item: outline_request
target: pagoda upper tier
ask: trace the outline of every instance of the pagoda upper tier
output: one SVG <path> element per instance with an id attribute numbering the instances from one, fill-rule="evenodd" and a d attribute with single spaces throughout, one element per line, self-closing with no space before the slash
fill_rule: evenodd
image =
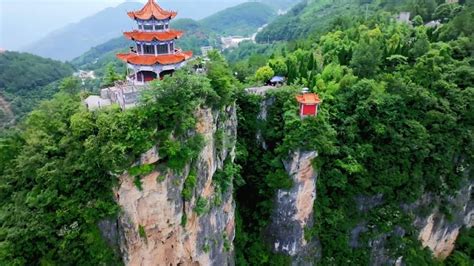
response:
<path id="1" fill-rule="evenodd" d="M 138 19 L 143 20 L 149 20 L 155 18 L 153 19 L 161 20 L 172 19 L 177 16 L 177 12 L 171 11 L 167 11 L 163 9 L 153 0 L 149 0 L 145 6 L 140 10 L 138 11 L 128 12 L 128 16 L 136 20 Z"/>

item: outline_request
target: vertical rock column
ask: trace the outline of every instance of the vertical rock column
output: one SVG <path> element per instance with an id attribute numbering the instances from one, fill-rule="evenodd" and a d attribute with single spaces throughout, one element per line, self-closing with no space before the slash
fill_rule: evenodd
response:
<path id="1" fill-rule="evenodd" d="M 293 187 L 288 190 L 278 190 L 275 202 L 275 208 L 272 215 L 271 224 L 268 231 L 270 240 L 273 245 L 274 251 L 288 255 L 292 257 L 295 264 L 302 264 L 305 256 L 310 256 L 316 243 L 309 243 L 305 240 L 304 233 L 305 228 L 312 226 L 313 220 L 313 208 L 316 197 L 316 182 L 317 174 L 312 165 L 312 160 L 317 156 L 317 152 L 313 151 L 308 152 L 296 151 L 289 160 L 284 162 L 285 168 L 289 175 L 293 181 Z"/>
<path id="2" fill-rule="evenodd" d="M 196 176 L 196 183 L 191 200 L 183 201 L 182 191 L 185 180 L 189 173 L 192 166 L 188 165 L 181 173 L 174 173 L 168 170 L 161 171 L 157 170 L 142 178 L 142 190 L 139 190 L 133 182 L 134 178 L 125 173 L 120 177 L 117 192 L 117 200 L 122 209 L 119 218 L 118 226 L 120 231 L 120 248 L 123 260 L 126 265 L 229 265 L 233 264 L 233 251 L 232 242 L 235 234 L 234 221 L 235 204 L 232 195 L 232 187 L 225 193 L 220 194 L 221 201 L 214 200 L 218 193 L 212 181 L 214 175 L 217 170 L 222 168 L 226 159 L 233 161 L 237 126 L 235 106 L 229 106 L 225 110 L 217 111 L 209 109 L 198 110 L 196 116 L 199 120 L 195 131 L 204 136 L 206 143 L 194 165 Z M 142 157 L 141 163 L 152 163 L 158 161 L 158 156 L 152 150 Z M 199 198 L 204 199 L 207 203 L 206 211 L 199 216 L 195 210 Z M 224 139 L 216 139 L 215 134 L 218 129 L 224 132 Z"/>

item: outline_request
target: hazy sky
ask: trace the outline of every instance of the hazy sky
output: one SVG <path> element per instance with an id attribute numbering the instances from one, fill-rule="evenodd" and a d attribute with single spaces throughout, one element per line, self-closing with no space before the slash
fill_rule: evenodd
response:
<path id="1" fill-rule="evenodd" d="M 105 8 L 116 6 L 125 0 L 0 0 L 0 48 L 15 50 L 41 38 L 51 31 L 61 28 L 70 23 L 76 22 L 87 16 L 92 15 Z M 207 5 L 212 9 L 230 6 L 247 0 L 173 0 L 174 4 L 186 5 L 188 3 L 202 2 L 203 5 Z M 133 2 L 146 2 L 146 0 L 137 0 Z M 161 1 L 157 0 L 158 4 Z"/>

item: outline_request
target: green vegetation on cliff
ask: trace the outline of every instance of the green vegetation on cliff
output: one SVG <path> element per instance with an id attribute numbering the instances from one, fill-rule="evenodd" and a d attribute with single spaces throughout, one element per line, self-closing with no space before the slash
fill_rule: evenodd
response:
<path id="1" fill-rule="evenodd" d="M 140 175 L 150 171 L 150 166 L 129 168 L 141 154 L 158 143 L 161 163 L 173 171 L 179 172 L 196 158 L 205 142 L 202 136 L 193 132 L 197 123 L 194 113 L 198 108 L 210 107 L 219 108 L 233 101 L 230 97 L 235 89 L 230 75 L 223 60 L 215 54 L 215 61 L 209 63 L 211 68 L 219 69 L 220 76 L 206 76 L 189 74 L 190 68 L 175 72 L 173 76 L 153 83 L 152 88 L 143 94 L 141 104 L 132 110 L 123 111 L 117 106 L 90 112 L 81 103 L 78 94 L 80 87 L 79 81 L 71 78 L 65 79 L 61 85 L 62 89 L 52 100 L 44 102 L 20 125 L 21 130 L 5 133 L 0 136 L 0 218 L 0 265 L 120 265 L 120 259 L 102 238 L 98 226 L 99 221 L 116 216 L 119 210 L 114 200 L 112 189 L 118 175 L 129 169 L 139 182 Z M 218 92 L 212 88 L 217 84 L 221 85 Z"/>
<path id="2" fill-rule="evenodd" d="M 447 197 L 460 189 L 468 177 L 468 169 L 474 162 L 474 116 L 474 94 L 472 45 L 474 35 L 460 22 L 469 23 L 473 6 L 467 3 L 454 17 L 446 19 L 442 28 L 432 29 L 422 25 L 414 27 L 395 22 L 388 13 L 378 12 L 367 18 L 358 16 L 350 21 L 335 20 L 329 32 L 289 44 L 282 50 L 274 50 L 267 65 L 281 72 L 281 60 L 286 66 L 288 82 L 300 88 L 308 87 L 324 99 L 317 119 L 305 119 L 302 125 L 297 116 L 296 102 L 286 89 L 281 89 L 268 96 L 275 101 L 268 110 L 266 122 L 262 123 L 257 117 L 261 99 L 245 94 L 238 102 L 242 110 L 239 114 L 239 151 L 237 160 L 242 166 L 242 176 L 246 184 L 237 191 L 238 211 L 242 220 L 237 225 L 236 253 L 238 265 L 271 265 L 273 257 L 265 244 L 265 233 L 276 188 L 285 188 L 286 178 L 277 179 L 275 174 L 282 171 L 281 160 L 287 158 L 291 150 L 317 150 L 319 155 L 314 163 L 319 171 L 314 217 L 315 225 L 306 232 L 307 240 L 318 239 L 321 245 L 320 263 L 324 265 L 342 265 L 346 264 L 367 265 L 373 257 L 369 241 L 387 234 L 386 247 L 388 259 L 403 256 L 405 263 L 415 265 L 436 263 L 429 251 L 421 248 L 416 230 L 412 227 L 413 214 L 401 209 L 402 204 L 414 202 L 426 193 Z M 383 202 L 366 212 L 358 210 L 354 205 L 356 197 L 383 195 Z M 356 244 L 350 239 L 352 230 L 359 224 L 365 225 L 365 231 L 356 238 Z M 262 149 L 255 136 L 258 130 L 268 146 Z M 443 211 L 448 215 L 453 210 L 446 204 Z M 403 228 L 403 234 L 396 233 L 396 227 Z M 458 255 L 456 261 L 467 257 Z M 412 210 L 419 215 L 423 210 Z"/>
<path id="3" fill-rule="evenodd" d="M 276 191 L 293 186 L 282 164 L 294 150 L 316 150 L 319 154 L 313 165 L 318 170 L 317 195 L 314 211 L 314 226 L 305 229 L 306 241 L 319 240 L 321 248 L 305 259 L 325 265 L 367 265 L 374 257 L 372 241 L 381 240 L 387 261 L 401 257 L 409 265 L 430 265 L 438 263 L 427 249 L 422 249 L 413 226 L 414 214 L 421 215 L 432 209 L 406 211 L 405 204 L 414 202 L 429 192 L 443 199 L 452 195 L 471 177 L 470 168 L 474 162 L 474 73 L 472 17 L 474 8 L 471 2 L 449 6 L 431 0 L 394 2 L 381 0 L 356 2 L 334 1 L 338 5 L 328 5 L 329 1 L 307 1 L 291 10 L 294 18 L 283 17 L 272 25 L 295 26 L 294 36 L 276 26 L 270 26 L 267 32 L 274 34 L 276 40 L 292 39 L 290 43 L 268 44 L 245 44 L 228 55 L 232 70 L 220 55 L 211 52 L 206 77 L 192 74 L 189 67 L 152 84 L 152 89 L 143 94 L 141 103 L 137 108 L 123 112 L 116 106 L 89 113 L 80 102 L 78 80 L 67 78 L 57 87 L 61 90 L 52 100 L 44 102 L 14 131 L 2 132 L 0 141 L 0 265 L 115 265 L 121 262 L 101 236 L 97 222 L 117 215 L 118 211 L 111 188 L 116 184 L 116 176 L 127 170 L 133 174 L 138 187 L 142 186 L 140 177 L 158 165 L 130 167 L 142 153 L 158 143 L 161 164 L 178 173 L 196 158 L 205 140 L 193 131 L 197 122 L 193 112 L 200 107 L 219 109 L 237 100 L 239 125 L 235 164 L 228 162 L 215 176 L 216 193 L 225 193 L 233 180 L 236 190 L 236 238 L 234 242 L 237 265 L 290 265 L 290 257 L 273 253 L 267 242 L 268 227 Z M 260 67 L 287 77 L 288 86 L 272 91 L 265 97 L 239 92 L 236 78 L 251 85 L 262 82 L 254 77 Z M 303 86 L 320 95 L 323 101 L 317 117 L 300 120 L 294 96 Z M 446 265 L 472 265 L 472 230 L 463 230 L 453 255 L 446 260 Z M 60 64 L 54 69 L 66 69 L 52 76 L 24 80 L 19 84 L 37 83 L 18 86 L 14 80 L 6 88 L 35 88 L 68 75 L 70 67 Z M 399 11 L 407 8 L 418 16 L 411 25 L 397 23 L 387 11 Z M 191 199 L 197 182 L 192 172 L 185 181 L 182 195 L 185 200 Z M 202 216 L 214 204 L 220 204 L 217 196 L 213 202 L 197 197 L 196 212 Z M 381 194 L 381 201 L 364 211 L 357 204 L 360 197 L 369 199 Z M 76 61 L 81 65 L 116 45 L 111 43 Z M 444 25 L 438 28 L 424 27 L 422 21 L 439 17 Z M 266 120 L 259 116 L 263 101 L 267 101 Z M 442 210 L 448 218 L 455 210 L 445 203 Z M 181 22 L 197 31 L 201 26 L 189 20 Z M 365 228 L 354 237 L 350 237 L 357 226 Z M 309 25 L 316 18 L 327 24 Z M 340 17 L 332 16 L 337 10 L 345 10 Z M 219 139 L 223 133 L 218 131 L 214 138 Z M 139 234 L 146 238 L 142 225 Z M 36 68 L 51 70 L 41 65 Z"/>

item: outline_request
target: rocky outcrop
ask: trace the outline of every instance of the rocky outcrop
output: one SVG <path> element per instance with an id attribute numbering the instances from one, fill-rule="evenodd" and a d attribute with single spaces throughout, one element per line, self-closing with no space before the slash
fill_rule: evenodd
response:
<path id="1" fill-rule="evenodd" d="M 415 219 L 413 224 L 419 233 L 418 237 L 422 245 L 429 248 L 437 259 L 444 259 L 451 254 L 455 246 L 455 242 L 459 234 L 460 229 L 464 226 L 468 227 L 472 227 L 474 223 L 474 203 L 471 198 L 473 191 L 473 181 L 467 181 L 458 192 L 454 196 L 446 197 L 442 197 L 438 195 L 426 194 L 419 200 L 412 204 L 406 204 L 402 206 L 403 211 L 412 215 Z M 360 235 L 370 230 L 368 225 L 364 220 L 351 231 L 350 240 L 350 246 L 354 248 L 358 248 L 367 244 L 370 248 L 370 265 L 403 265 L 403 257 L 391 257 L 386 246 L 387 239 L 392 236 L 403 237 L 406 233 L 404 229 L 396 225 L 393 231 L 379 235 L 367 243 L 360 243 Z M 379 194 L 371 197 L 367 196 L 360 196 L 355 199 L 357 209 L 361 212 L 366 212 L 373 208 L 383 204 L 383 196 Z M 444 212 L 448 211 L 449 215 Z"/>
<path id="2" fill-rule="evenodd" d="M 293 181 L 293 185 L 291 189 L 287 190 L 280 189 L 277 193 L 274 210 L 268 232 L 274 251 L 291 256 L 294 264 L 300 265 L 305 264 L 305 257 L 314 257 L 316 243 L 313 241 L 308 242 L 305 238 L 304 231 L 306 227 L 311 227 L 313 222 L 313 207 L 316 196 L 316 182 L 317 174 L 312 165 L 312 161 L 318 154 L 313 151 L 308 152 L 298 151 L 293 153 L 290 159 L 284 162 L 285 168 L 287 172 Z"/>
<path id="3" fill-rule="evenodd" d="M 450 255 L 455 246 L 455 242 L 459 234 L 460 229 L 464 226 L 471 228 L 474 224 L 474 203 L 471 198 L 473 191 L 474 181 L 470 180 L 456 195 L 447 198 L 444 202 L 440 202 L 437 207 L 433 210 L 431 214 L 426 217 L 417 217 L 415 221 L 415 227 L 420 230 L 419 239 L 424 247 L 428 247 L 438 259 L 443 259 Z M 421 200 L 420 204 L 425 205 L 434 202 L 439 201 L 436 197 L 429 195 Z M 449 211 L 449 216 L 440 211 L 441 203 Z"/>
<path id="4" fill-rule="evenodd" d="M 119 217 L 120 241 L 120 247 L 123 260 L 126 265 L 229 265 L 233 263 L 234 216 L 235 204 L 232 195 L 232 187 L 225 193 L 216 192 L 212 179 L 216 170 L 223 167 L 224 162 L 228 157 L 233 161 L 237 123 L 235 106 L 231 106 L 222 111 L 213 111 L 209 109 L 199 110 L 197 114 L 198 120 L 196 131 L 204 136 L 206 143 L 194 165 L 196 172 L 196 185 L 191 200 L 187 201 L 183 199 L 182 192 L 185 180 L 189 174 L 191 166 L 187 166 L 181 173 L 175 173 L 168 170 L 164 167 L 159 167 L 154 171 L 142 178 L 142 190 L 138 189 L 134 182 L 134 178 L 126 174 L 119 177 L 119 185 L 116 192 L 117 201 L 122 209 Z M 155 163 L 160 158 L 155 147 L 141 157 L 141 163 Z M 200 215 L 196 212 L 197 202 L 204 200 L 207 204 L 204 213 Z M 215 135 L 218 130 L 224 131 L 224 138 L 216 138 Z M 221 197 L 221 201 L 217 201 L 215 197 Z"/>

